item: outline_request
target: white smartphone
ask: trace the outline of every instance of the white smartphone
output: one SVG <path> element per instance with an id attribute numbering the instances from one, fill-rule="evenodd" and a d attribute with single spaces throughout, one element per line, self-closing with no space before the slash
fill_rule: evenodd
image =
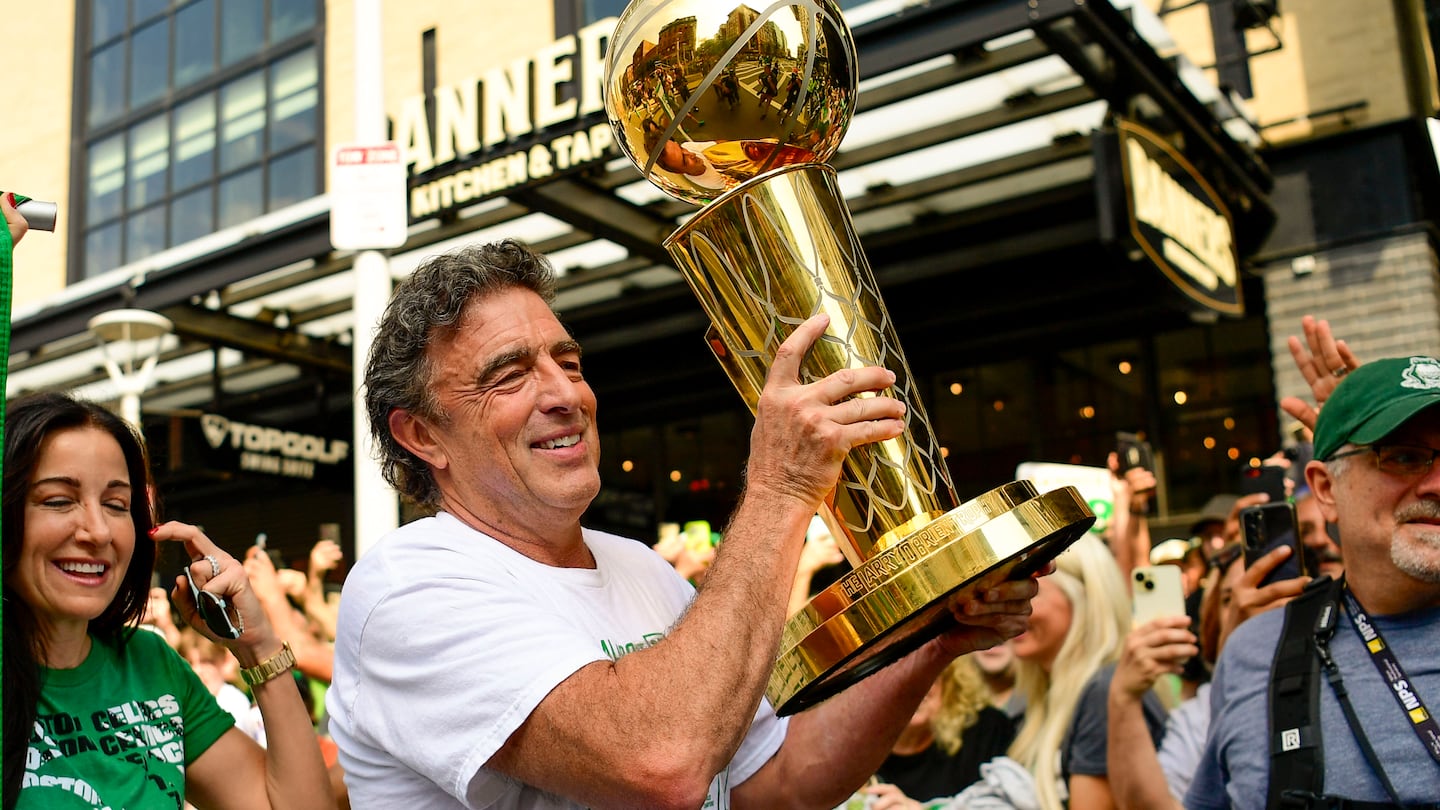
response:
<path id="1" fill-rule="evenodd" d="M 1139 626 L 1161 616 L 1186 616 L 1185 600 L 1180 567 L 1173 565 L 1140 566 L 1132 572 L 1132 604 L 1133 626 Z"/>

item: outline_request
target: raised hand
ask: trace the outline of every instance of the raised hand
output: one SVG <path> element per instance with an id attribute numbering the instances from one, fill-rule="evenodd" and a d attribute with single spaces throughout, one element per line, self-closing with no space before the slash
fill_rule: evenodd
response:
<path id="1" fill-rule="evenodd" d="M 1303 424 L 1308 430 L 1313 431 L 1319 410 L 1343 377 L 1359 366 L 1360 362 L 1344 341 L 1335 339 L 1327 320 L 1318 320 L 1307 314 L 1302 319 L 1303 340 L 1293 335 L 1288 338 L 1288 345 L 1296 366 L 1310 387 L 1315 402 L 1314 406 L 1296 397 L 1284 397 L 1279 404 L 1285 412 Z"/>
<path id="2" fill-rule="evenodd" d="M 236 651 L 277 648 L 279 644 L 247 573 L 247 567 L 221 549 L 196 526 L 171 520 L 156 527 L 152 532 L 152 540 L 182 542 L 191 561 L 176 579 L 171 598 L 186 622 L 204 635 Z M 222 597 L 233 614 L 232 618 L 241 633 L 237 639 L 222 638 L 212 631 L 200 614 L 186 579 L 192 580 L 199 589 Z"/>
<path id="3" fill-rule="evenodd" d="M 1264 579 L 1294 553 L 1291 547 L 1282 545 L 1274 549 L 1248 566 L 1232 590 L 1229 601 L 1222 603 L 1222 635 L 1219 646 L 1224 644 L 1229 632 L 1249 618 L 1274 608 L 1282 606 L 1301 593 L 1312 578 L 1304 576 L 1278 581 L 1262 586 Z"/>
<path id="4" fill-rule="evenodd" d="M 844 560 L 844 556 L 838 546 L 835 538 L 827 532 L 806 541 L 802 549 L 798 568 L 798 572 L 808 575 L 812 575 L 822 569 L 839 563 Z"/>
<path id="5" fill-rule="evenodd" d="M 895 375 L 886 368 L 872 367 L 839 370 L 811 384 L 800 382 L 801 361 L 829 324 L 829 317 L 822 313 L 803 322 L 777 351 L 758 404 L 747 473 L 747 488 L 765 490 L 802 501 L 813 511 L 837 483 L 843 459 L 851 449 L 864 444 L 896 438 L 903 432 L 904 403 L 891 397 L 876 395 L 894 383 Z"/>
<path id="6" fill-rule="evenodd" d="M 309 557 L 309 574 L 313 577 L 322 577 L 337 566 L 343 558 L 343 552 L 338 544 L 331 540 L 320 540 L 312 547 Z"/>
<path id="7" fill-rule="evenodd" d="M 1197 636 L 1189 630 L 1190 619 L 1185 616 L 1163 616 L 1134 628 L 1126 638 L 1121 657 L 1111 684 L 1112 695 L 1118 690 L 1137 701 L 1163 674 L 1179 674 L 1186 660 L 1199 653 Z"/>

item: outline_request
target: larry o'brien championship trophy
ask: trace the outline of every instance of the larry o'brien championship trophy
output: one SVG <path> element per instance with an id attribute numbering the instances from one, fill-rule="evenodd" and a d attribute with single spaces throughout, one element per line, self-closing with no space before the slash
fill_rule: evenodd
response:
<path id="1" fill-rule="evenodd" d="M 1095 517 L 1073 487 L 1040 495 L 1029 481 L 1012 482 L 960 505 L 866 257 L 861 251 L 833 169 L 823 164 L 836 150 L 854 112 L 857 89 L 856 57 L 850 32 L 833 0 L 781 0 L 756 9 L 730 0 L 636 0 L 623 13 L 608 46 L 605 105 L 619 144 L 649 180 L 674 197 L 705 206 L 664 243 L 712 322 L 709 345 L 753 413 L 775 351 L 796 326 L 823 310 L 831 324 L 803 363 L 802 376 L 809 382 L 844 368 L 878 364 L 894 372 L 897 382 L 883 394 L 906 403 L 906 431 L 901 437 L 850 451 L 839 482 L 822 513 L 854 570 L 788 620 L 766 694 L 781 715 L 795 713 L 846 688 L 955 624 L 945 598 L 996 568 L 1018 578 L 1032 574 L 1088 530 Z"/>

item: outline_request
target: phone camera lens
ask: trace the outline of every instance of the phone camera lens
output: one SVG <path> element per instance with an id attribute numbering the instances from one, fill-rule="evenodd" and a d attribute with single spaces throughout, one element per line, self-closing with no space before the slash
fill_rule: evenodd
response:
<path id="1" fill-rule="evenodd" d="M 1154 590 L 1155 586 L 1155 582 L 1146 580 L 1144 583 L 1145 590 Z"/>
<path id="2" fill-rule="evenodd" d="M 1143 572 L 1135 572 L 1134 577 L 1135 581 L 1140 582 L 1145 582 L 1145 576 Z"/>

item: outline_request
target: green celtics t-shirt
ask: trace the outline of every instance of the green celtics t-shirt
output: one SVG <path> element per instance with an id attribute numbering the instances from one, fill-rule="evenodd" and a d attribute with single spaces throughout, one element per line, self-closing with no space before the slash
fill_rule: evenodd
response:
<path id="1" fill-rule="evenodd" d="M 77 668 L 68 670 L 42 670 L 42 691 L 30 743 L 17 810 L 99 810 L 178 810 L 184 806 L 184 769 L 234 725 L 232 716 L 222 710 L 192 670 L 157 634 L 140 630 L 121 647 L 95 640 L 88 658 Z"/>

